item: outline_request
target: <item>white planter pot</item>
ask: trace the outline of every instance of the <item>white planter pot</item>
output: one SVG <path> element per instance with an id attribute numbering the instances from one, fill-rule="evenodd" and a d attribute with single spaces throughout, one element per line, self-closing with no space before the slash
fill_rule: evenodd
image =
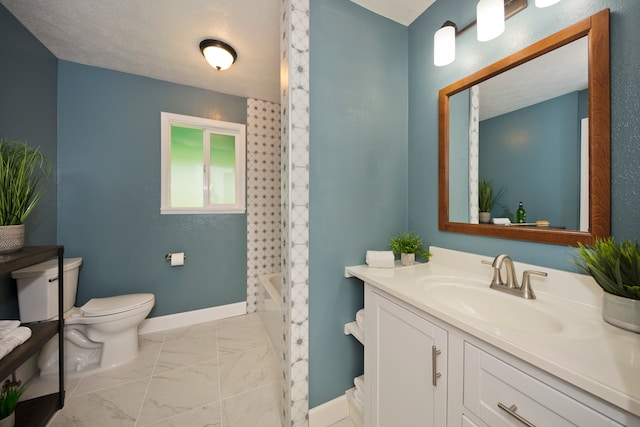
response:
<path id="1" fill-rule="evenodd" d="M 640 300 L 631 299 L 604 292 L 603 297 L 602 311 L 603 319 L 609 323 L 620 328 L 638 333 L 640 333 Z"/>
<path id="2" fill-rule="evenodd" d="M 21 225 L 0 226 L 0 254 L 12 253 L 18 251 L 24 247 L 24 236 L 25 232 L 24 225 L 20 224 Z"/>
<path id="3" fill-rule="evenodd" d="M 401 253 L 401 265 L 405 266 L 409 266 L 414 264 L 415 262 L 415 253 L 411 253 L 409 254 L 405 253 Z"/>
<path id="4" fill-rule="evenodd" d="M 6 417 L 2 419 L 0 419 L 0 427 L 14 427 L 15 425 L 15 411 Z"/>
<path id="5" fill-rule="evenodd" d="M 491 214 L 490 212 L 479 212 L 479 222 L 484 224 L 488 224 L 490 222 Z"/>

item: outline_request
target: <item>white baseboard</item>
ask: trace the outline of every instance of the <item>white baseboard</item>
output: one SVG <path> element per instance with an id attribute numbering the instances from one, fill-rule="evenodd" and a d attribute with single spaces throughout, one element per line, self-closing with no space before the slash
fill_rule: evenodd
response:
<path id="1" fill-rule="evenodd" d="M 169 315 L 161 316 L 145 319 L 140 325 L 139 330 L 139 334 L 147 334 L 191 325 L 211 321 L 242 315 L 246 314 L 246 302 L 239 302 L 231 304 Z"/>
<path id="2" fill-rule="evenodd" d="M 346 395 L 341 395 L 341 396 L 310 409 L 309 412 L 309 427 L 327 427 L 345 418 L 349 417 L 349 407 Z"/>

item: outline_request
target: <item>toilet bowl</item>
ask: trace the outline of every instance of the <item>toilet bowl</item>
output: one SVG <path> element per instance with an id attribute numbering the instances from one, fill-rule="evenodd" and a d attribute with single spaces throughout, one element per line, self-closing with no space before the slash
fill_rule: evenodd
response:
<path id="1" fill-rule="evenodd" d="M 73 306 L 77 290 L 78 270 L 82 262 L 81 258 L 64 259 L 64 284 L 63 295 L 65 327 L 65 366 L 67 373 L 109 369 L 118 366 L 135 358 L 138 353 L 138 326 L 149 314 L 155 303 L 154 295 L 149 293 L 140 293 L 92 299 L 80 307 Z M 12 276 L 17 279 L 20 316 L 23 323 L 57 318 L 57 261 L 53 260 L 12 272 Z M 54 337 L 44 347 L 39 356 L 38 365 L 42 375 L 57 373 L 58 367 L 58 338 Z"/>

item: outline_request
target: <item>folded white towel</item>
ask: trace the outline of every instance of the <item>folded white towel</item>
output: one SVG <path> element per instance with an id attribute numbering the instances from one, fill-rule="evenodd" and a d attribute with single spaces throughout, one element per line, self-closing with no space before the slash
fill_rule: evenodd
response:
<path id="1" fill-rule="evenodd" d="M 364 390 L 364 375 L 361 375 L 361 376 L 354 378 L 354 384 L 356 388 L 356 390 L 363 392 Z"/>
<path id="2" fill-rule="evenodd" d="M 510 219 L 508 218 L 492 218 L 492 223 L 498 225 L 510 225 L 511 223 Z"/>
<path id="3" fill-rule="evenodd" d="M 369 267 L 376 268 L 393 268 L 395 265 L 395 257 L 392 251 L 366 251 L 366 262 Z"/>
<path id="4" fill-rule="evenodd" d="M 356 316 L 355 315 L 357 325 L 361 328 L 364 328 L 364 309 L 361 309 L 357 311 Z"/>
<path id="5" fill-rule="evenodd" d="M 27 341 L 31 336 L 32 332 L 30 328 L 22 326 L 20 326 L 12 332 L 0 340 L 0 359 L 4 357 L 8 354 L 15 348 Z"/>
<path id="6" fill-rule="evenodd" d="M 0 339 L 6 336 L 12 332 L 20 326 L 20 321 L 18 320 L 0 320 Z"/>

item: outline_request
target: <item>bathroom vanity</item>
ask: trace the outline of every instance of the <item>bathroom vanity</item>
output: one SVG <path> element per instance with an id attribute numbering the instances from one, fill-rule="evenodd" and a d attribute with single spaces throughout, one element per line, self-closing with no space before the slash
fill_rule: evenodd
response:
<path id="1" fill-rule="evenodd" d="M 58 281 L 58 297 L 60 302 L 58 308 L 58 319 L 50 321 L 31 323 L 27 325 L 32 331 L 32 336 L 23 344 L 17 347 L 0 361 L 0 379 L 4 379 L 31 357 L 37 354 L 40 349 L 53 337 L 58 334 L 60 344 L 63 342 L 63 335 L 62 306 L 63 278 L 61 274 Z M 59 345 L 59 352 L 60 368 L 58 378 L 58 392 L 42 396 L 21 402 L 16 409 L 16 426 L 26 427 L 35 426 L 45 426 L 54 413 L 64 405 L 64 372 L 62 362 L 64 358 L 63 352 L 64 346 Z M 57 257 L 59 270 L 61 270 L 64 252 L 64 246 L 33 246 L 24 248 L 17 252 L 0 256 L 0 274 L 8 273 L 49 259 Z"/>
<path id="2" fill-rule="evenodd" d="M 530 300 L 489 289 L 494 269 L 481 261 L 491 261 L 490 257 L 431 247 L 432 256 L 428 264 L 392 269 L 376 269 L 365 266 L 347 267 L 346 276 L 360 278 L 365 283 L 365 400 L 364 417 L 366 426 L 513 426 L 640 426 L 640 335 L 611 326 L 602 320 L 600 312 L 601 290 L 589 276 L 515 263 L 519 281 L 524 270 L 543 270 L 548 277 L 531 277 L 531 285 L 538 298 Z"/>

